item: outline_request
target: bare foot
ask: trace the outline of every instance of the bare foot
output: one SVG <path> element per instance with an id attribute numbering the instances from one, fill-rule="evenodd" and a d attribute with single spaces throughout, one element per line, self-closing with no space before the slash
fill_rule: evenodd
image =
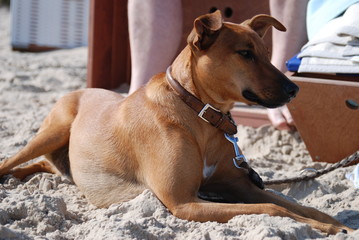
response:
<path id="1" fill-rule="evenodd" d="M 295 130 L 295 124 L 293 119 L 286 105 L 281 107 L 273 109 L 268 109 L 268 113 L 267 111 L 268 117 L 274 127 L 280 130 Z"/>

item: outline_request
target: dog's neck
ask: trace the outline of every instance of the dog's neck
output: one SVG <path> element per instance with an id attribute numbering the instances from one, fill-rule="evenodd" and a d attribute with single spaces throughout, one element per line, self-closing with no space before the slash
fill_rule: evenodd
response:
<path id="1" fill-rule="evenodd" d="M 220 103 L 214 99 L 212 95 L 207 93 L 206 89 L 202 89 L 200 82 L 197 78 L 198 78 L 198 73 L 196 72 L 195 57 L 192 52 L 189 46 L 186 46 L 174 61 L 172 65 L 172 77 L 178 81 L 185 89 L 203 102 L 211 104 L 214 107 L 224 113 L 229 113 L 230 109 L 232 109 L 235 103 Z"/>
<path id="2" fill-rule="evenodd" d="M 185 88 L 172 76 L 172 69 L 170 65 L 166 72 L 166 78 L 168 83 L 174 91 L 183 101 L 185 103 L 196 112 L 199 118 L 210 124 L 216 128 L 222 130 L 225 134 L 233 135 L 237 133 L 237 127 L 230 114 L 229 113 L 225 114 L 211 105 L 207 103 L 203 103 L 199 98 L 194 95 Z"/>
<path id="3" fill-rule="evenodd" d="M 200 98 L 200 96 L 197 90 L 193 80 L 192 68 L 191 53 L 189 47 L 185 47 L 182 51 L 177 57 L 173 63 L 172 66 L 172 71 L 171 71 L 173 78 L 177 80 L 186 90 L 195 96 L 199 98 Z"/>

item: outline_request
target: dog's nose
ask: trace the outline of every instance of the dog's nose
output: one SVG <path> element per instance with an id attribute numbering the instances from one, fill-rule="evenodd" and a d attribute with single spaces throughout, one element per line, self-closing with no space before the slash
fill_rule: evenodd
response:
<path id="1" fill-rule="evenodd" d="M 286 94 L 287 94 L 290 99 L 294 98 L 299 90 L 299 87 L 295 84 L 291 82 L 288 83 L 284 85 L 284 90 Z"/>

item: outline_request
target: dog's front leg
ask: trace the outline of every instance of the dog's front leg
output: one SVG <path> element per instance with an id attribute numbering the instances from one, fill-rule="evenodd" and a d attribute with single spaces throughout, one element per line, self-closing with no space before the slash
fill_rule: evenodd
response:
<path id="1" fill-rule="evenodd" d="M 215 221 L 225 223 L 234 217 L 234 216 L 246 214 L 266 214 L 273 216 L 289 217 L 297 221 L 309 224 L 314 228 L 321 230 L 323 232 L 330 234 L 335 234 L 344 230 L 349 231 L 352 230 L 344 226 L 338 226 L 331 224 L 320 222 L 310 218 L 306 218 L 291 212 L 287 209 L 274 204 L 267 203 L 263 204 L 236 204 L 214 203 L 198 199 L 193 199 L 193 201 L 176 205 L 172 205 L 169 209 L 172 213 L 174 215 L 179 218 L 189 220 L 202 222 L 211 221 Z"/>
<path id="2" fill-rule="evenodd" d="M 287 200 L 271 192 L 259 189 L 260 188 L 249 188 L 246 201 L 248 203 L 257 203 L 261 204 L 268 203 L 272 203 L 282 207 L 295 214 L 307 219 L 311 219 L 320 223 L 326 224 L 330 224 L 344 230 L 349 231 L 353 230 L 345 226 L 336 220 L 332 217 L 314 208 L 303 206 L 293 202 Z"/>
<path id="3" fill-rule="evenodd" d="M 209 221 L 226 222 L 235 216 L 245 214 L 266 214 L 273 216 L 289 217 L 298 221 L 309 224 L 313 227 L 329 234 L 335 234 L 343 230 L 351 231 L 351 229 L 346 227 L 327 215 L 316 210 L 309 208 L 303 207 L 260 189 L 250 182 L 249 178 L 240 178 L 237 189 L 235 195 L 240 196 L 240 200 L 247 203 L 243 204 L 237 204 L 215 203 L 202 200 L 196 197 L 202 180 L 202 171 L 203 165 L 199 162 L 194 161 L 193 158 L 186 157 L 169 164 L 170 160 L 166 159 L 167 164 L 161 161 L 162 166 L 166 166 L 161 173 L 153 171 L 148 175 L 147 184 L 164 205 L 169 209 L 172 214 L 181 219 L 203 222 Z M 319 215 L 314 217 L 317 213 Z"/>

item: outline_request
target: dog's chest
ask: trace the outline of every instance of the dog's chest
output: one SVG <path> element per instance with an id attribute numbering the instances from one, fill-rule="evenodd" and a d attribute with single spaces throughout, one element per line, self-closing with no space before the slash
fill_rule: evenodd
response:
<path id="1" fill-rule="evenodd" d="M 202 174 L 203 172 L 203 178 L 206 179 L 210 178 L 214 173 L 216 169 L 216 164 L 211 164 L 210 166 L 207 162 L 207 160 L 205 157 L 204 162 L 203 169 Z"/>

